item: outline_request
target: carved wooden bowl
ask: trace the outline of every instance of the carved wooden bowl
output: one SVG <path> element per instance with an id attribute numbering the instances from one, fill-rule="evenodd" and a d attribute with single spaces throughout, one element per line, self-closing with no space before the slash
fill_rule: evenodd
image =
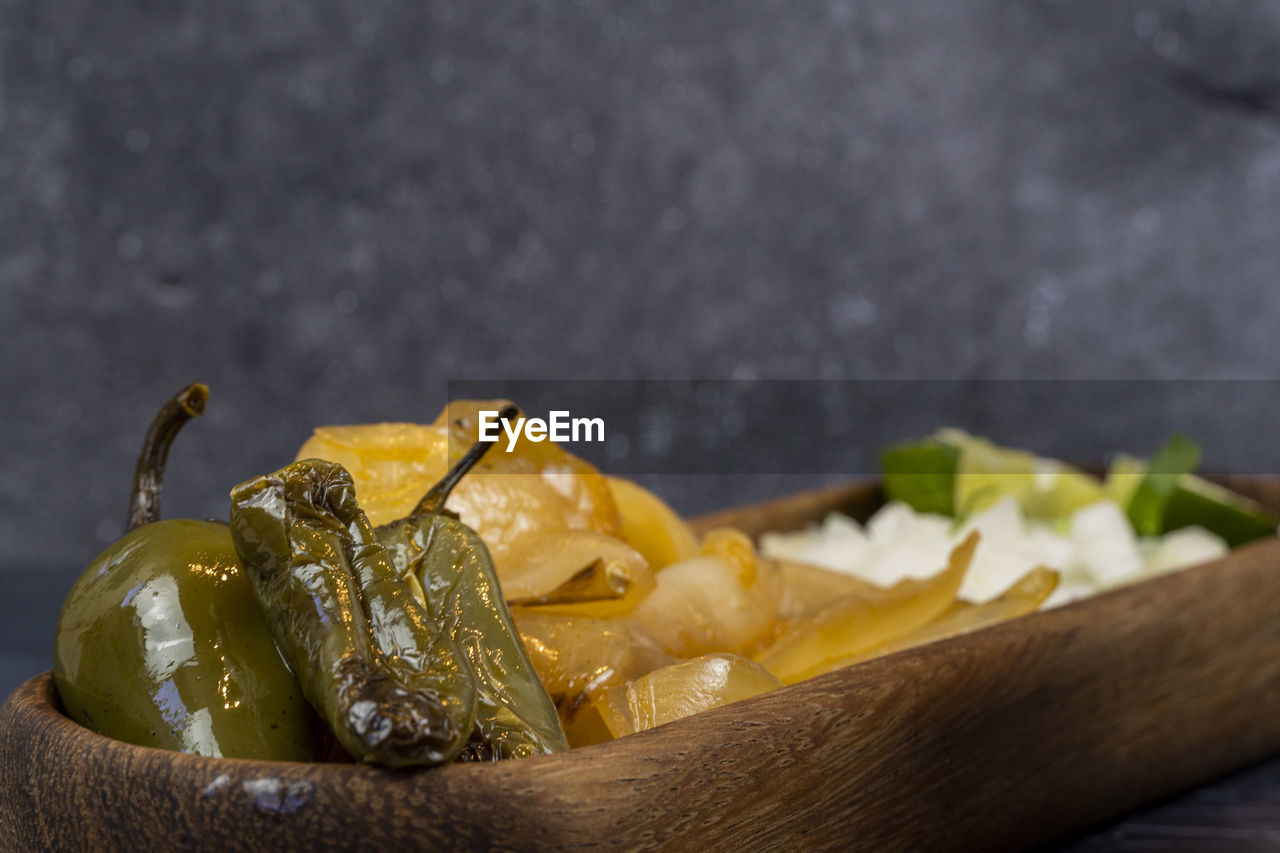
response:
<path id="1" fill-rule="evenodd" d="M 470 848 L 759 849 L 1017 849 L 1043 842 L 1280 751 L 1280 544 L 1279 540 L 1247 546 L 1214 563 L 864 663 L 745 701 L 601 745 L 535 759 L 394 773 L 366 766 L 212 759 L 134 746 L 97 735 L 62 716 L 48 673 L 22 684 L 0 711 L 0 849 L 186 850 Z M 807 493 L 702 519 L 701 525 L 732 523 L 751 531 L 794 528 L 836 507 L 863 516 L 879 498 L 873 485 Z M 1245 481 L 1234 485 L 1275 506 L 1275 485 Z"/>

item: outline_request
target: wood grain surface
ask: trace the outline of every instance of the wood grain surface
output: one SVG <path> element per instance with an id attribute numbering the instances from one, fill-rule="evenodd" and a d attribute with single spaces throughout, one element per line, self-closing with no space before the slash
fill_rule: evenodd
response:
<path id="1" fill-rule="evenodd" d="M 25 683 L 0 710 L 0 849 L 170 850 L 430 847 L 520 849 L 735 849 L 1014 850 L 1045 841 L 1280 751 L 1280 540 L 1241 548 L 1224 560 L 866 663 L 620 740 L 559 755 L 493 765 L 457 765 L 398 774 L 370 767 L 210 759 L 137 747 L 98 736 L 60 715 L 48 674 Z M 838 506 L 854 512 L 876 498 L 873 486 L 810 493 L 708 519 L 750 528 L 795 526 Z M 1249 490 L 1270 499 L 1273 486 L 1249 483 Z"/>

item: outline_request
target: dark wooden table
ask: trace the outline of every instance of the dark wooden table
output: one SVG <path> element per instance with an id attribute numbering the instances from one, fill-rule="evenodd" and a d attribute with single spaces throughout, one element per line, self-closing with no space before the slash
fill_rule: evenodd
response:
<path id="1" fill-rule="evenodd" d="M 1051 848 L 1066 853 L 1093 853 L 1097 851 L 1183 851 L 1187 852 L 1280 850 L 1280 757 L 1259 764 L 1164 802 L 1142 809 L 1104 826 L 1090 828 L 1079 836 Z"/>
<path id="2" fill-rule="evenodd" d="M 1099 826 L 1084 828 L 1080 835 L 1047 848 L 1068 853 L 1095 853 L 1099 851 L 1183 851 L 1190 853 L 1222 851 L 1280 850 L 1280 756 Z M 0 694 L 5 695 L 25 679 L 50 667 L 49 655 L 59 605 L 75 574 L 59 570 L 18 569 L 0 569 L 4 590 L 0 621 Z"/>

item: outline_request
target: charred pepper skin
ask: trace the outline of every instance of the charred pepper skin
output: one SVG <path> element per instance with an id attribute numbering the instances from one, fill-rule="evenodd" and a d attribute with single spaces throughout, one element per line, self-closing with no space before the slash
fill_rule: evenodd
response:
<path id="1" fill-rule="evenodd" d="M 209 390 L 198 382 L 171 398 L 153 420 L 139 458 L 130 503 L 130 532 L 101 553 L 87 568 L 64 601 L 55 635 L 54 682 L 69 717 L 101 734 L 140 745 L 210 756 L 307 761 L 321 758 L 327 736 L 265 626 L 252 591 L 243 574 L 226 524 L 188 520 L 158 520 L 164 466 L 172 440 L 187 421 L 203 412 Z"/>
<path id="2" fill-rule="evenodd" d="M 394 767 L 453 761 L 467 744 L 475 723 L 476 697 L 468 665 L 449 633 L 438 625 L 398 573 L 357 502 L 351 477 L 341 466 L 319 460 L 304 460 L 236 487 L 232 492 L 231 528 L 234 543 L 270 630 L 297 675 L 304 693 L 328 724 L 341 745 L 354 759 Z"/>
<path id="3" fill-rule="evenodd" d="M 476 727 L 462 760 L 499 760 L 565 751 L 568 746 L 555 706 L 532 665 L 502 595 L 493 562 L 480 536 L 444 507 L 452 488 L 479 463 L 494 443 L 476 441 L 443 478 L 428 491 L 407 518 L 377 528 L 376 533 L 399 574 L 417 586 L 434 621 L 445 628 L 465 657 L 478 697 Z M 499 419 L 506 420 L 519 414 L 510 404 L 500 411 Z"/>
<path id="4" fill-rule="evenodd" d="M 377 536 L 401 573 L 415 577 L 421 585 L 431 617 L 445 628 L 465 657 L 477 691 L 476 738 L 468 756 L 496 760 L 559 752 L 569 749 L 555 706 L 531 664 L 505 604 L 486 547 L 477 534 L 461 522 L 446 515 L 429 513 L 377 528 Z"/>

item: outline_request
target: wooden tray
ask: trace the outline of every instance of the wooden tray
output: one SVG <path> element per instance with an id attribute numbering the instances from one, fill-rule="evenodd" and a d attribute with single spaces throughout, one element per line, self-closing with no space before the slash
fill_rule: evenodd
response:
<path id="1" fill-rule="evenodd" d="M 267 849 L 444 847 L 465 848 L 723 849 L 1012 850 L 1043 842 L 1280 751 L 1280 543 L 1279 539 L 1241 548 L 1221 561 L 876 660 L 607 744 L 531 760 L 394 773 L 370 767 L 211 759 L 133 746 L 96 735 L 61 715 L 48 673 L 23 684 L 0 710 L 0 849 Z M 879 500 L 875 486 L 862 485 L 802 494 L 708 517 L 699 526 L 732 522 L 753 532 L 798 526 L 836 507 L 864 516 Z M 1280 489 L 1272 482 L 1238 481 L 1231 485 L 1276 506 Z"/>

